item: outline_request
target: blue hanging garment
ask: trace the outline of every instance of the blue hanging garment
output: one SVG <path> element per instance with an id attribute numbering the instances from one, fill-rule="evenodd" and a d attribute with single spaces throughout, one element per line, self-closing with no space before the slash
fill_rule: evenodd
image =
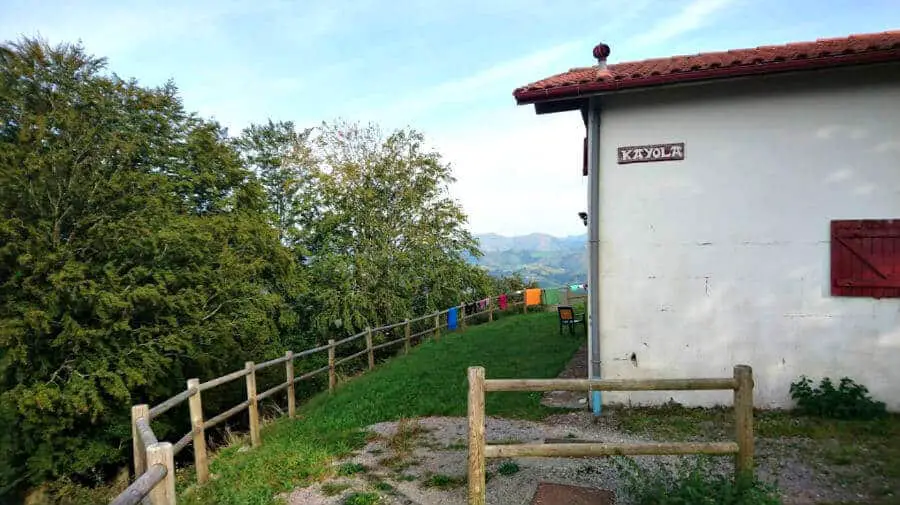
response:
<path id="1" fill-rule="evenodd" d="M 458 317 L 457 312 L 457 307 L 453 307 L 448 310 L 447 314 L 448 322 L 448 326 L 447 326 L 449 330 L 455 330 L 457 327 L 457 321 Z"/>

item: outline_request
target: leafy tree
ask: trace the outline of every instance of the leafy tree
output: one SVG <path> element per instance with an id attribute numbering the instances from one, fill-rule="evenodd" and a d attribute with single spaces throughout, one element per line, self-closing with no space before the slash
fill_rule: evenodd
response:
<path id="1" fill-rule="evenodd" d="M 345 122 L 337 122 L 321 126 L 316 146 L 319 162 L 315 174 L 315 188 L 319 197 L 318 210 L 320 217 L 314 224 L 306 243 L 311 255 L 309 263 L 316 288 L 315 294 L 316 312 L 312 321 L 321 332 L 339 327 L 351 333 L 373 324 L 396 321 L 458 303 L 469 289 L 472 297 L 487 295 L 490 285 L 486 273 L 464 261 L 467 255 L 480 256 L 475 239 L 465 228 L 466 217 L 458 203 L 449 196 L 448 187 L 453 180 L 450 167 L 441 161 L 439 154 L 426 148 L 422 134 L 411 130 L 398 130 L 386 135 L 377 127 Z"/>
<path id="2" fill-rule="evenodd" d="M 524 280 L 520 272 L 515 272 L 511 274 L 491 277 L 494 293 L 512 293 L 530 288 L 538 288 L 539 286 L 535 280 Z"/>
<path id="3" fill-rule="evenodd" d="M 302 288 L 291 253 L 279 243 L 278 232 L 268 225 L 265 194 L 216 125 L 184 113 L 174 85 L 144 89 L 135 82 L 104 74 L 104 60 L 87 55 L 81 46 L 51 46 L 38 40 L 23 40 L 0 47 L 0 417 L 6 429 L 0 440 L 0 495 L 65 474 L 100 480 L 108 467 L 122 463 L 127 450 L 129 405 L 144 402 L 154 403 L 183 389 L 187 377 L 212 377 L 237 368 L 249 355 L 257 358 L 283 351 L 281 336 L 298 323 L 290 304 Z"/>
<path id="4" fill-rule="evenodd" d="M 107 73 L 104 60 L 89 55 L 78 45 L 51 46 L 41 40 L 26 40 L 0 45 L 0 424 L 8 428 L 0 434 L 0 501 L 25 487 L 63 476 L 98 483 L 123 462 L 130 447 L 129 406 L 139 403 L 155 403 L 183 390 L 186 377 L 212 378 L 239 368 L 246 359 L 262 359 L 312 345 L 310 334 L 348 332 L 425 313 L 497 292 L 486 272 L 465 260 L 480 255 L 459 204 L 450 197 L 451 170 L 414 130 L 400 130 L 385 134 L 376 127 L 343 122 L 323 125 L 315 139 L 289 122 L 250 126 L 238 140 L 227 139 L 219 125 L 185 112 L 173 83 L 152 89 Z M 217 412 L 237 399 L 214 395 L 203 398 L 206 407 Z M 175 427 L 163 417 L 153 424 L 162 439 Z"/>
<path id="5" fill-rule="evenodd" d="M 310 186 L 310 174 L 314 162 L 309 144 L 309 139 L 312 128 L 298 131 L 292 122 L 274 122 L 270 120 L 266 124 L 258 125 L 254 124 L 244 130 L 234 143 L 246 165 L 255 170 L 266 193 L 270 209 L 274 216 L 274 224 L 283 242 L 290 244 L 296 243 L 302 223 L 312 221 L 315 207 L 309 199 L 316 195 Z"/>

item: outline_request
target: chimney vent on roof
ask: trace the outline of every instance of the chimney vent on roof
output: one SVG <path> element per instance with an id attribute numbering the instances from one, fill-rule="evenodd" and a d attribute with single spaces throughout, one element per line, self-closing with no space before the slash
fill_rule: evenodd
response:
<path id="1" fill-rule="evenodd" d="M 607 65 L 606 62 L 607 57 L 610 55 L 610 48 L 607 44 L 601 43 L 594 47 L 593 51 L 593 55 L 598 61 L 598 66 L 599 70 L 606 70 Z"/>

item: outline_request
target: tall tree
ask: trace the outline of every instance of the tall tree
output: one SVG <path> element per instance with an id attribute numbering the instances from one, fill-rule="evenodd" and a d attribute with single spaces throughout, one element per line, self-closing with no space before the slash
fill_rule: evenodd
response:
<path id="1" fill-rule="evenodd" d="M 241 135 L 233 142 L 240 152 L 245 164 L 255 170 L 266 192 L 270 209 L 274 216 L 274 226 L 278 229 L 281 240 L 287 244 L 296 243 L 302 221 L 309 221 L 312 217 L 308 214 L 315 208 L 307 199 L 315 193 L 309 188 L 310 174 L 314 163 L 309 145 L 309 139 L 312 129 L 297 130 L 293 122 L 285 121 L 274 122 L 270 120 L 266 124 L 260 125 L 254 124 L 244 129 Z"/>
<path id="2" fill-rule="evenodd" d="M 33 39 L 0 46 L 0 419 L 6 428 L 0 436 L 0 497 L 21 486 L 63 475 L 102 476 L 105 468 L 122 462 L 127 446 L 129 405 L 157 401 L 182 389 L 186 377 L 213 377 L 237 367 L 249 356 L 260 357 L 284 351 L 281 335 L 297 321 L 290 304 L 299 287 L 294 260 L 268 222 L 264 193 L 216 125 L 185 113 L 173 84 L 151 89 L 104 73 L 104 61 L 88 55 L 80 46 L 51 46 Z"/>
<path id="3" fill-rule="evenodd" d="M 425 148 L 422 134 L 411 130 L 398 130 L 386 135 L 373 125 L 338 122 L 321 126 L 316 146 L 319 163 L 315 175 L 315 188 L 320 198 L 318 220 L 306 246 L 312 253 L 310 263 L 317 286 L 317 310 L 314 321 L 321 332 L 338 325 L 348 331 L 355 331 L 369 324 L 400 319 L 457 303 L 465 296 L 483 296 L 489 288 L 487 277 L 466 261 L 466 257 L 479 255 L 475 240 L 465 227 L 466 217 L 459 204 L 450 197 L 448 187 L 454 181 L 451 170 L 437 152 Z"/>

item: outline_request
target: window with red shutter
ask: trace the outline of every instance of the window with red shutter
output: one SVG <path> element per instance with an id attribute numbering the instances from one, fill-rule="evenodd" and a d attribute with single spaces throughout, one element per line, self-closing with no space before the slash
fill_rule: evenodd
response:
<path id="1" fill-rule="evenodd" d="M 831 222 L 831 291 L 833 296 L 848 296 L 881 298 L 890 297 L 900 297 L 900 220 L 837 220 Z"/>

